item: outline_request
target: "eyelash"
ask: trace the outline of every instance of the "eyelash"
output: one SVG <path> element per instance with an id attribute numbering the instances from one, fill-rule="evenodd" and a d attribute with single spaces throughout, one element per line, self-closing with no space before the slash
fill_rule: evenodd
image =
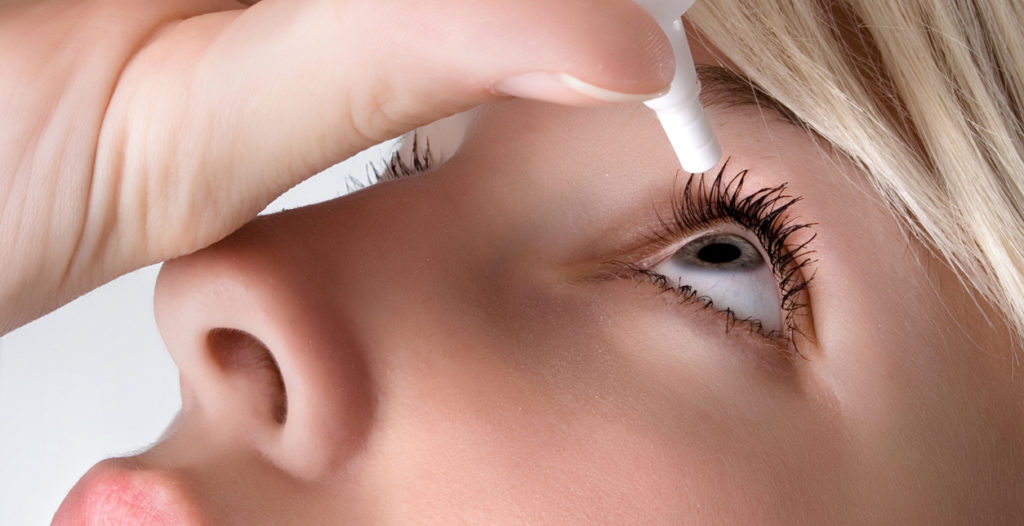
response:
<path id="1" fill-rule="evenodd" d="M 796 314 L 807 307 L 800 299 L 814 276 L 805 277 L 808 268 L 814 265 L 813 252 L 809 247 L 817 234 L 813 234 L 794 246 L 791 240 L 796 233 L 812 227 L 814 223 L 798 223 L 788 212 L 802 198 L 786 195 L 786 183 L 773 187 L 761 188 L 743 197 L 742 192 L 748 170 L 742 170 L 729 178 L 725 176 L 728 160 L 708 185 L 703 174 L 692 174 L 681 190 L 673 191 L 672 216 L 667 218 L 659 214 L 660 229 L 648 237 L 648 244 L 663 250 L 673 247 L 682 239 L 716 224 L 732 223 L 740 226 L 754 234 L 765 251 L 781 293 L 781 307 L 784 314 L 782 331 L 766 331 L 758 319 L 738 319 L 730 309 L 720 311 L 727 316 L 727 331 L 732 329 L 738 322 L 746 325 L 753 331 L 770 340 L 792 343 L 794 333 L 802 334 L 795 319 Z M 670 283 L 668 278 L 641 264 L 625 262 L 615 262 L 619 267 L 623 266 L 634 276 L 709 308 L 713 308 L 713 301 L 688 285 L 677 285 Z"/>
<path id="2" fill-rule="evenodd" d="M 411 153 L 411 159 L 407 160 L 397 151 L 393 154 L 377 162 L 370 162 L 366 168 L 366 180 L 349 175 L 346 180 L 346 192 L 350 193 L 381 182 L 386 182 L 414 176 L 430 170 L 433 166 L 434 160 L 428 137 L 421 144 L 418 133 L 414 132 L 412 140 Z"/>
<path id="3" fill-rule="evenodd" d="M 402 157 L 400 152 L 396 152 L 386 164 L 382 171 L 377 171 L 376 176 L 377 181 L 390 181 L 413 176 L 430 170 L 433 165 L 433 158 L 429 138 L 424 139 L 422 149 L 418 133 L 413 131 L 411 151 L 411 160 L 407 161 Z"/>

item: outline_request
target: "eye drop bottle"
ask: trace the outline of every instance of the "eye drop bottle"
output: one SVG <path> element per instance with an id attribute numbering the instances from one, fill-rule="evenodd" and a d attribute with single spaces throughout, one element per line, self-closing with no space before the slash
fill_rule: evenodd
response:
<path id="1" fill-rule="evenodd" d="M 721 148 L 712 130 L 699 99 L 700 86 L 682 22 L 682 14 L 694 4 L 694 0 L 635 0 L 635 2 L 649 12 L 669 38 L 675 55 L 676 70 L 669 93 L 644 103 L 654 110 L 666 133 L 683 169 L 692 173 L 701 173 L 709 170 L 721 159 Z"/>

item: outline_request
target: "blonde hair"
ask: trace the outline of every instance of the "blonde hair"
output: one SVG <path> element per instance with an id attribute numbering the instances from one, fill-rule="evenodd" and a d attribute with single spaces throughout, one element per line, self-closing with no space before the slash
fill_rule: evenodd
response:
<path id="1" fill-rule="evenodd" d="M 852 159 L 866 174 L 883 197 L 915 234 L 956 269 L 963 280 L 1002 311 L 1020 340 L 1024 341 L 1024 44 L 1024 3 L 1011 0 L 950 1 L 936 0 L 700 0 L 686 15 L 704 36 L 756 84 L 788 108 L 814 131 Z"/>

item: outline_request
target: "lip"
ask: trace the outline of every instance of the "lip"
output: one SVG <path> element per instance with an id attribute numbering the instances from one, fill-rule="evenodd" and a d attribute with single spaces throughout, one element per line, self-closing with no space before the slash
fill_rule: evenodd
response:
<path id="1" fill-rule="evenodd" d="M 146 469 L 130 459 L 109 459 L 96 464 L 75 485 L 65 498 L 54 517 L 51 526 L 82 526 L 106 524 L 134 524 L 152 526 L 168 525 L 197 526 L 204 524 L 197 514 L 195 505 L 183 483 L 162 471 Z"/>

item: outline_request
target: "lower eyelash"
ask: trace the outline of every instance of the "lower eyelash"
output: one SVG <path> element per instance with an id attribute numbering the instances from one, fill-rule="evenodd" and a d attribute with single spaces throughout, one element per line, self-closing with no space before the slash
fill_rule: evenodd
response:
<path id="1" fill-rule="evenodd" d="M 689 285 L 673 284 L 663 275 L 638 265 L 626 264 L 633 277 L 655 285 L 664 291 L 681 296 L 684 303 L 696 304 L 701 309 L 712 309 L 726 317 L 726 333 L 730 332 L 738 325 L 746 326 L 751 332 L 777 344 L 781 348 L 788 348 L 792 340 L 790 333 L 796 329 L 787 322 L 785 332 L 776 330 L 770 331 L 764 328 L 762 321 L 755 318 L 739 318 L 730 308 L 722 309 L 716 308 L 712 299 L 708 296 L 702 295 L 695 289 Z M 795 349 L 795 353 L 799 354 L 799 350 Z"/>
<path id="2" fill-rule="evenodd" d="M 652 243 L 663 248 L 671 247 L 681 239 L 699 232 L 713 225 L 725 222 L 737 224 L 754 234 L 766 252 L 780 291 L 782 309 L 784 316 L 783 331 L 765 331 L 760 321 L 753 319 L 738 319 L 728 308 L 722 311 L 729 319 L 728 330 L 737 322 L 745 323 L 753 330 L 769 339 L 792 341 L 794 333 L 802 334 L 795 320 L 796 314 L 808 306 L 799 300 L 814 276 L 805 277 L 807 271 L 815 262 L 810 245 L 815 238 L 815 233 L 793 247 L 792 238 L 796 233 L 810 228 L 815 224 L 797 222 L 788 211 L 802 199 L 786 194 L 787 183 L 772 187 L 762 188 L 746 195 L 742 192 L 748 170 L 742 170 L 729 177 L 725 176 L 728 160 L 708 184 L 703 174 L 692 174 L 681 190 L 673 191 L 672 216 L 668 218 L 658 215 L 662 228 L 649 237 Z M 668 282 L 667 278 L 643 266 L 633 264 L 628 266 L 633 275 L 708 307 L 714 306 L 710 298 L 701 296 L 687 285 L 676 286 Z"/>

